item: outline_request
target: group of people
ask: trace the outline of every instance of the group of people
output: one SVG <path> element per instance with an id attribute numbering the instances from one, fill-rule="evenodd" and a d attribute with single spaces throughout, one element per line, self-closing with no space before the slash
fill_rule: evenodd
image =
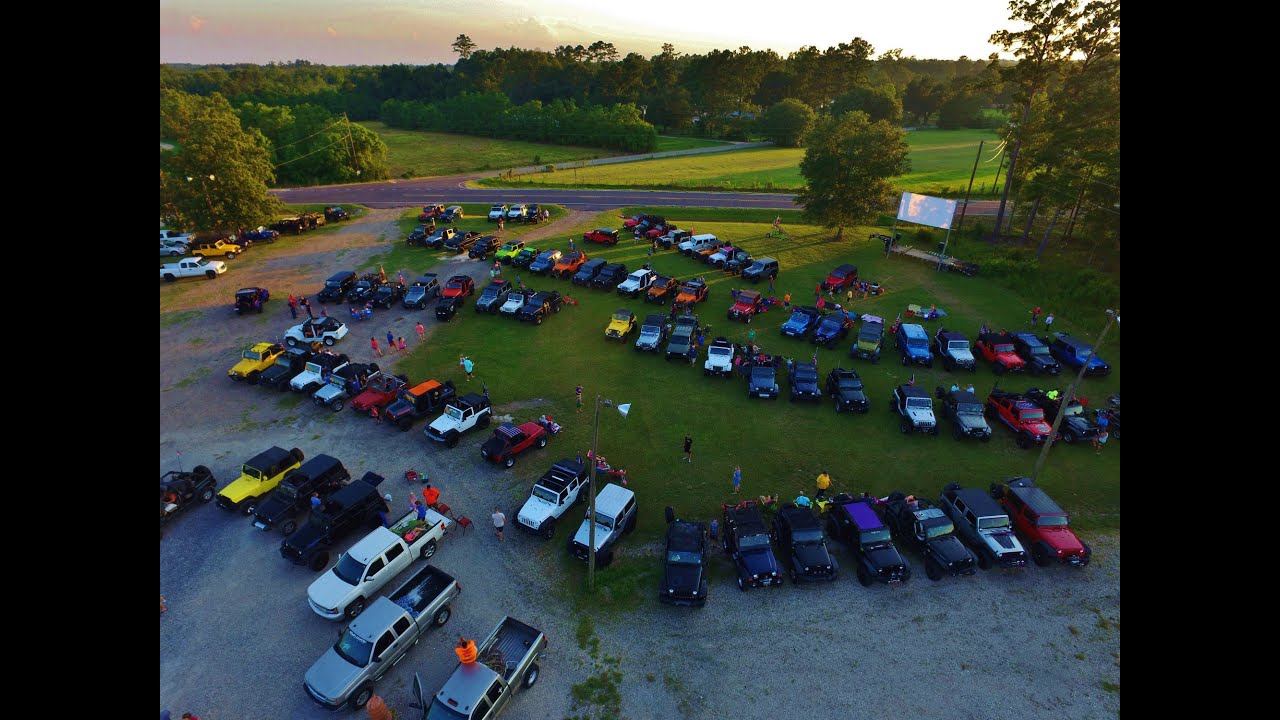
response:
<path id="1" fill-rule="evenodd" d="M 288 299 L 287 303 L 291 314 L 292 319 L 297 319 L 299 308 L 305 310 L 309 318 L 314 319 L 315 315 L 314 316 L 310 302 L 306 296 L 301 297 L 291 294 Z M 327 317 L 327 309 L 322 304 L 321 311 L 321 317 Z"/>

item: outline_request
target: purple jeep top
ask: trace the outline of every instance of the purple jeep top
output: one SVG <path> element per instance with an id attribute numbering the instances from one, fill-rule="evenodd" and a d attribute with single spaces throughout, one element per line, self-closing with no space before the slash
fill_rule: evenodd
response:
<path id="1" fill-rule="evenodd" d="M 845 508 L 861 532 L 880 528 L 884 525 L 869 504 L 859 501 L 846 504 Z"/>

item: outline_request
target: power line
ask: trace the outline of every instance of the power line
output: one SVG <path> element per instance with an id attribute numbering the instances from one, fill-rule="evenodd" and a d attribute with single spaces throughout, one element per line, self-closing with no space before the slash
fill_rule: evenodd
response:
<path id="1" fill-rule="evenodd" d="M 337 126 L 342 120 L 337 120 L 332 124 L 312 134 L 285 145 L 278 146 L 275 148 L 277 151 L 282 150 L 319 135 Z"/>
<path id="2" fill-rule="evenodd" d="M 305 154 L 280 163 L 273 166 L 273 169 L 281 167 L 288 164 L 305 158 L 311 155 L 315 154 L 340 143 L 346 144 L 346 138 L 343 137 L 336 141 Z"/>

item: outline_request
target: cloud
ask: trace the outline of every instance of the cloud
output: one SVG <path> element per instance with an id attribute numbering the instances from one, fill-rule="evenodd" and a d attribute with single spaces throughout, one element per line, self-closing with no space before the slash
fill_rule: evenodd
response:
<path id="1" fill-rule="evenodd" d="M 327 34 L 331 37 L 337 37 L 338 33 L 336 29 L 330 24 L 326 29 Z"/>
<path id="2" fill-rule="evenodd" d="M 189 17 L 188 22 L 192 32 L 199 32 L 208 21 L 204 18 L 194 15 Z"/>

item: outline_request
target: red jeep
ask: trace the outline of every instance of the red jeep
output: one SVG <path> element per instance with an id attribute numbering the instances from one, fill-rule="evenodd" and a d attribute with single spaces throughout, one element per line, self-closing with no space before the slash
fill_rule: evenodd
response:
<path id="1" fill-rule="evenodd" d="M 996 483 L 991 486 L 991 493 L 1007 510 L 1018 533 L 1022 535 L 1037 566 L 1047 566 L 1053 559 L 1079 568 L 1087 565 L 1091 558 L 1091 548 L 1078 538 L 1069 526 L 1069 515 L 1029 479 L 1019 477 L 1010 479 L 1007 483 Z"/>
<path id="2" fill-rule="evenodd" d="M 407 379 L 379 372 L 369 378 L 365 388 L 351 401 L 350 405 L 355 411 L 368 414 L 372 407 L 383 409 L 397 398 L 400 390 L 408 385 Z"/>
<path id="3" fill-rule="evenodd" d="M 763 312 L 765 308 L 764 299 L 758 291 L 748 290 L 743 290 L 738 292 L 735 302 L 728 311 L 727 317 L 731 320 L 741 320 L 745 323 L 750 323 L 753 315 Z"/>
<path id="4" fill-rule="evenodd" d="M 443 205 L 435 205 L 433 206 L 423 206 L 423 211 L 419 214 L 418 219 L 421 222 L 425 222 L 439 218 L 443 215 L 445 209 Z"/>
<path id="5" fill-rule="evenodd" d="M 987 400 L 986 409 L 988 417 L 998 419 L 1015 432 L 1017 445 L 1025 450 L 1035 445 L 1043 445 L 1052 429 L 1045 419 L 1044 411 L 1034 403 L 1021 394 L 1009 393 L 993 389 Z"/>
<path id="6" fill-rule="evenodd" d="M 598 243 L 605 245 L 616 245 L 619 240 L 618 231 L 607 228 L 597 228 L 599 229 L 583 233 L 583 240 Z"/>
<path id="7" fill-rule="evenodd" d="M 518 426 L 508 423 L 504 423 L 495 429 L 493 436 L 481 446 L 481 455 L 488 461 L 501 464 L 508 468 L 515 464 L 515 456 L 532 447 L 543 448 L 548 444 L 548 433 L 545 427 L 537 422 L 528 422 Z"/>
<path id="8" fill-rule="evenodd" d="M 472 277 L 465 275 L 457 275 L 450 278 L 440 291 L 440 298 L 447 298 L 466 297 L 474 294 L 474 283 Z"/>
<path id="9" fill-rule="evenodd" d="M 1025 370 L 1026 364 L 1022 357 L 1017 354 L 1012 336 L 1007 333 L 984 333 L 979 335 L 974 345 L 977 354 L 985 360 L 992 363 L 993 372 L 998 375 L 1008 372 L 1021 372 Z"/>
<path id="10" fill-rule="evenodd" d="M 858 268 L 850 264 L 842 264 L 833 270 L 822 283 L 823 289 L 830 290 L 838 290 L 850 286 L 857 281 L 858 275 Z"/>

